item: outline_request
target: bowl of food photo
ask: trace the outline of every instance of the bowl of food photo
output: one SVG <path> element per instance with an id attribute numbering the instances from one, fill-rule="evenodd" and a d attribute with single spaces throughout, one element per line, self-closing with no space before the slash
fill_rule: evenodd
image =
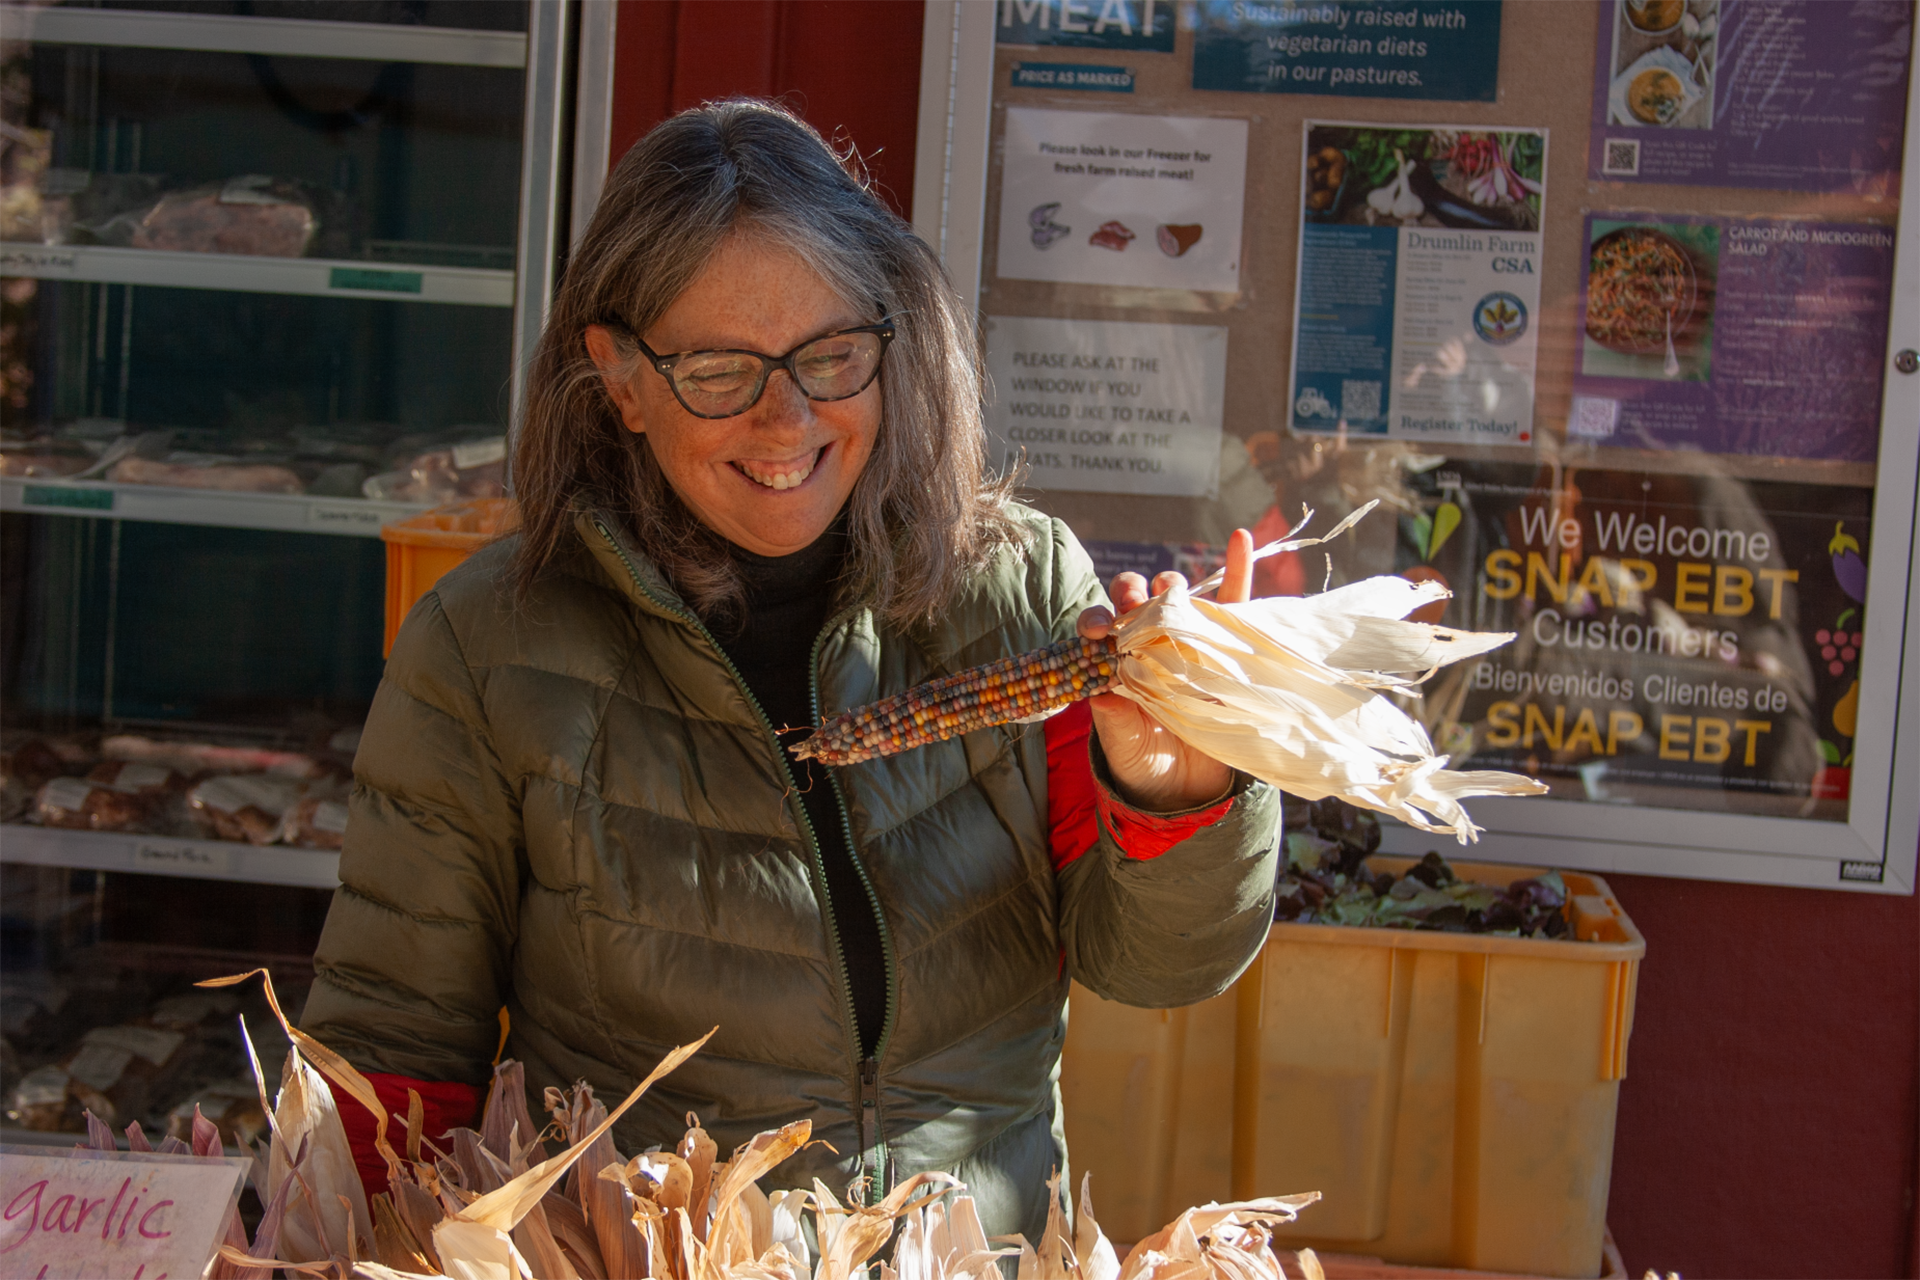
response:
<path id="1" fill-rule="evenodd" d="M 1634 127 L 1655 127 L 1672 125 L 1704 96 L 1695 64 L 1675 50 L 1664 46 L 1650 51 L 1632 63 L 1613 80 L 1609 96 L 1609 116 L 1612 123 Z"/>
<path id="2" fill-rule="evenodd" d="M 1621 0 L 1621 8 L 1628 24 L 1635 30 L 1647 35 L 1662 35 L 1679 26 L 1686 12 L 1686 0 Z"/>
<path id="3" fill-rule="evenodd" d="M 1693 253 L 1672 236 L 1651 226 L 1632 226 L 1613 229 L 1595 240 L 1590 250 L 1585 331 L 1600 346 L 1622 355 L 1659 355 L 1667 352 L 1670 343 L 1681 343 L 1705 318 L 1710 305 L 1711 283 L 1702 279 L 1702 270 Z"/>

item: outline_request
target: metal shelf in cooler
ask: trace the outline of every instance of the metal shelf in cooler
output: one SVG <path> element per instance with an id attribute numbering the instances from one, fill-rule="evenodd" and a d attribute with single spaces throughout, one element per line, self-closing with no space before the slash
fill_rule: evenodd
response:
<path id="1" fill-rule="evenodd" d="M 424 506 L 359 499 L 226 491 L 55 479 L 38 479 L 0 478 L 0 510 L 56 515 L 293 532 L 377 537 L 382 524 L 420 512 Z"/>
<path id="2" fill-rule="evenodd" d="M 328 889 L 338 886 L 338 853 L 280 846 L 256 846 L 244 843 L 111 832 L 80 831 L 15 824 L 0 825 L 0 862 Z"/>
<path id="3" fill-rule="evenodd" d="M 401 302 L 510 307 L 514 300 L 514 271 L 503 269 L 376 263 L 361 261 L 203 253 L 81 245 L 48 245 L 0 242 L 0 275 L 54 280 L 278 294 L 361 298 Z"/>
<path id="4" fill-rule="evenodd" d="M 527 38 L 524 33 L 390 24 L 206 14 L 120 8 L 107 9 L 0 4 L 0 22 L 7 39 L 51 43 L 444 64 L 521 69 L 527 64 Z"/>

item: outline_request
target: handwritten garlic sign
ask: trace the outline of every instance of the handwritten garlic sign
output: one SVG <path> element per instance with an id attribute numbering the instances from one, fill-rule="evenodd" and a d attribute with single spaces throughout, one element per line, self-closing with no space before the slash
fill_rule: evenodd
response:
<path id="1" fill-rule="evenodd" d="M 225 1219 L 235 1206 L 247 1172 L 247 1161 L 78 1150 L 52 1150 L 8 1145 L 0 1148 L 0 1275 L 45 1280 L 190 1280 L 203 1274 L 222 1237 Z"/>

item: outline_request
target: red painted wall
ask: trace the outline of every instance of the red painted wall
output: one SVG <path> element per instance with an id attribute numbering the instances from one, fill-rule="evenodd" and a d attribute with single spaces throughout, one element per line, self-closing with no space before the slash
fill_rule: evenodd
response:
<path id="1" fill-rule="evenodd" d="M 611 153 L 615 161 L 653 124 L 673 113 L 711 99 L 742 95 L 778 98 L 834 141 L 854 143 L 882 193 L 903 217 L 911 213 L 923 7 L 919 0 L 620 0 L 616 34 L 616 72 Z"/>
<path id="2" fill-rule="evenodd" d="M 1675 1270 L 1688 1277 L 1913 1276 L 1917 1102 L 1920 1093 L 1920 912 L 1914 899 L 1611 875 L 1607 879 L 1648 941 L 1618 1121 L 1609 1220 L 1632 1275 Z"/>
<path id="3" fill-rule="evenodd" d="M 1920 908 L 1914 899 L 1612 875 L 1609 881 L 1648 940 L 1626 1080 L 1621 1096 L 1609 1219 L 1632 1275 L 1673 1270 L 1690 1277 L 1915 1276 L 1915 1176 L 1920 1159 Z M 704 100 L 736 94 L 782 97 L 825 134 L 855 143 L 897 210 L 910 213 L 923 6 L 905 0 L 621 0 L 612 151 L 615 159 L 658 119 Z"/>

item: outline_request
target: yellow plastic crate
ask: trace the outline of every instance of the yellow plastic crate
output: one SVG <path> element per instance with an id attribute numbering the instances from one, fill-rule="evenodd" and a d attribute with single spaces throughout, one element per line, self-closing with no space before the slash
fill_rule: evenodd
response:
<path id="1" fill-rule="evenodd" d="M 1262 956 L 1232 992 L 1186 1010 L 1140 1010 L 1074 988 L 1060 1078 L 1074 1175 L 1092 1171 L 1096 1211 L 1111 1239 L 1130 1242 L 1159 1229 L 1186 1207 L 1212 1200 L 1319 1189 L 1326 1196 L 1275 1242 L 1419 1265 L 1572 1277 L 1601 1275 L 1614 1117 L 1644 942 L 1599 877 L 1566 872 L 1579 944 L 1339 926 L 1276 924 Z M 1502 886 L 1541 869 L 1455 863 L 1461 877 Z M 1376 857 L 1373 865 L 1400 874 L 1411 860 Z"/>
<path id="2" fill-rule="evenodd" d="M 399 627 L 412 607 L 445 574 L 478 549 L 518 526 L 518 507 L 511 498 L 479 498 L 442 506 L 383 525 L 380 534 L 386 545 L 387 561 L 385 629 L 382 655 L 390 654 Z"/>

